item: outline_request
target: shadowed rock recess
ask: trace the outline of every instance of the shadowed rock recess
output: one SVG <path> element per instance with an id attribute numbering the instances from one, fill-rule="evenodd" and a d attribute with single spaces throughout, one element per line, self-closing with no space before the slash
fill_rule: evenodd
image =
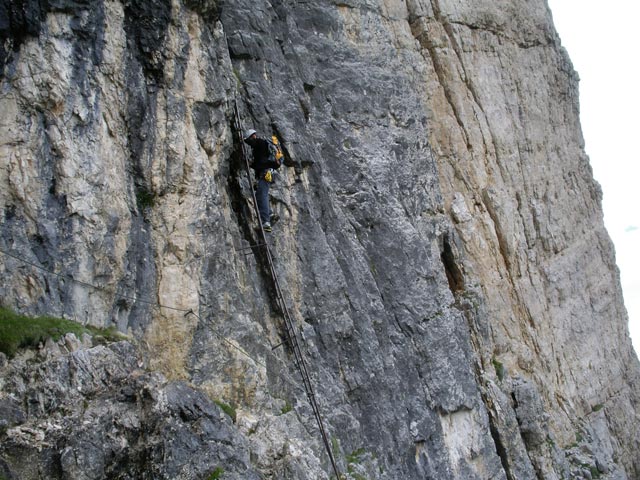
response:
<path id="1" fill-rule="evenodd" d="M 288 344 L 281 311 L 259 238 L 233 114 L 236 100 L 243 125 L 282 139 L 286 160 L 271 191 L 271 205 L 281 218 L 268 238 L 280 284 L 297 329 L 335 459 L 345 479 L 411 480 L 640 479 L 640 366 L 631 345 L 612 243 L 603 225 L 600 192 L 586 157 L 578 116 L 578 78 L 560 41 L 545 0 L 0 0 L 0 303 L 21 313 L 53 315 L 96 326 L 115 327 L 130 340 L 108 344 L 68 337 L 0 360 L 0 479 L 335 479 Z"/>

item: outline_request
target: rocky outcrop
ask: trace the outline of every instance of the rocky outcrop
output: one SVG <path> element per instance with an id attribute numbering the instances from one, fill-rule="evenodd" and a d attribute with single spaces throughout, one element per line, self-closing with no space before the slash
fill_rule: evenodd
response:
<path id="1" fill-rule="evenodd" d="M 219 466 L 238 478 L 329 478 L 330 468 L 286 344 L 280 313 L 264 263 L 232 113 L 237 100 L 243 124 L 282 138 L 287 156 L 270 199 L 281 219 L 269 240 L 279 279 L 293 312 L 339 468 L 353 478 L 405 479 L 432 478 L 488 479 L 635 478 L 639 473 L 637 413 L 639 364 L 630 344 L 612 245 L 603 227 L 599 193 L 584 152 L 578 117 L 577 78 L 554 30 L 550 13 L 544 1 L 458 2 L 413 0 L 285 1 L 61 1 L 3 2 L 0 108 L 1 249 L 0 301 L 23 312 L 55 314 L 129 333 L 136 345 L 86 348 L 33 367 L 9 361 L 1 378 L 17 393 L 0 393 L 7 419 L 1 458 L 5 476 L 64 478 L 206 478 Z M 19 385 L 35 369 L 77 362 L 80 355 L 90 371 L 110 370 L 84 409 L 31 411 Z M 30 429 L 36 437 L 22 455 L 6 445 Z M 84 398 L 52 388 L 51 399 L 61 405 Z M 236 424 L 227 421 L 210 400 L 236 408 Z M 83 451 L 80 445 L 95 445 L 96 438 L 109 448 Z M 49 416 L 65 428 L 44 428 Z M 116 386 L 130 392 L 123 401 Z"/>
<path id="2" fill-rule="evenodd" d="M 89 348 L 76 345 L 72 338 L 71 352 L 63 354 L 58 346 L 52 343 L 41 351 L 38 358 L 19 358 L 3 368 L 3 397 L 0 401 L 0 411 L 7 412 L 3 416 L 0 473 L 5 478 L 129 478 L 180 479 L 207 478 L 217 472 L 220 478 L 251 479 L 261 478 L 250 464 L 247 444 L 237 433 L 229 416 L 204 395 L 182 382 L 169 382 L 158 373 L 146 372 L 140 369 L 141 361 L 132 345 L 126 342 Z"/>

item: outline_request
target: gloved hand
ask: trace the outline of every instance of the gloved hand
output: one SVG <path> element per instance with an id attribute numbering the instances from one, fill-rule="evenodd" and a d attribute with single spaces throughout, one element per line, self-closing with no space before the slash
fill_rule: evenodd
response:
<path id="1" fill-rule="evenodd" d="M 268 169 L 265 174 L 264 177 L 265 181 L 271 183 L 273 182 L 273 178 L 272 169 Z"/>

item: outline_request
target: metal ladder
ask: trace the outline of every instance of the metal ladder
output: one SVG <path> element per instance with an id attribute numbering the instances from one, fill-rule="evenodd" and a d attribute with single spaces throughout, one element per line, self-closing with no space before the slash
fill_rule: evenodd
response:
<path id="1" fill-rule="evenodd" d="M 296 331 L 294 321 L 285 301 L 273 260 L 271 252 L 259 213 L 255 191 L 251 188 L 253 202 L 259 227 L 260 242 L 259 246 L 264 248 L 265 255 L 268 267 L 268 271 L 274 286 L 278 305 L 282 313 L 286 330 L 287 339 L 293 352 L 296 366 L 302 378 L 304 388 L 315 417 L 326 450 L 337 479 L 341 480 L 341 476 L 332 451 L 330 442 L 324 425 L 311 380 Z M 235 129 L 238 134 L 247 175 L 251 186 L 251 172 L 247 147 L 243 140 L 242 135 L 243 130 L 240 118 L 237 100 L 234 98 L 234 123 Z"/>

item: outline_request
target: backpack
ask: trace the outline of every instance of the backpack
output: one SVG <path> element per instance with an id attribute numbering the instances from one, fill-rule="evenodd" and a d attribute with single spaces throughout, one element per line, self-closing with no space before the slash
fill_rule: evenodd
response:
<path id="1" fill-rule="evenodd" d="M 268 145 L 269 143 L 270 158 L 274 164 L 274 169 L 279 169 L 282 163 L 282 160 L 284 156 L 280 143 L 276 135 L 272 135 L 271 139 L 267 139 Z"/>

